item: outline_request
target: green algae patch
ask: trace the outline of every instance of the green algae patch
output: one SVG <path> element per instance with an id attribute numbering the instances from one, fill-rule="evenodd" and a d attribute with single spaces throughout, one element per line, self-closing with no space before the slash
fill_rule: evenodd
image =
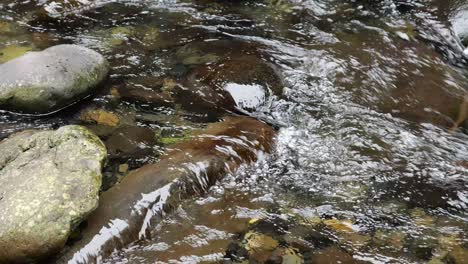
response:
<path id="1" fill-rule="evenodd" d="M 164 145 L 169 145 L 179 143 L 184 141 L 184 138 L 176 138 L 166 137 L 162 137 L 164 138 L 160 138 L 161 143 L 166 144 Z"/>
<path id="2" fill-rule="evenodd" d="M 177 133 L 173 134 L 169 133 L 165 133 L 162 131 L 160 131 L 156 133 L 156 137 L 160 143 L 161 142 L 164 145 L 171 145 L 180 143 L 186 141 L 192 137 L 192 130 L 186 130 L 181 133 Z"/>
<path id="3" fill-rule="evenodd" d="M 28 52 L 33 50 L 32 47 L 15 45 L 10 45 L 5 47 L 0 50 L 0 63 L 4 63 L 13 59 L 21 56 L 27 53 Z"/>
<path id="4" fill-rule="evenodd" d="M 108 41 L 109 46 L 113 47 L 121 45 L 125 42 L 128 38 L 129 37 L 134 35 L 134 28 L 132 27 L 115 27 L 117 28 L 113 28 L 110 32 L 110 37 Z"/>
<path id="5" fill-rule="evenodd" d="M 12 32 L 13 28 L 12 24 L 8 22 L 4 21 L 0 21 L 0 33 L 8 33 Z"/>

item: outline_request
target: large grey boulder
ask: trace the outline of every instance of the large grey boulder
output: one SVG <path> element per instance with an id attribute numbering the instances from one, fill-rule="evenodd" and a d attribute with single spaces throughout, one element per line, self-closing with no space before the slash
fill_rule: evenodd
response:
<path id="1" fill-rule="evenodd" d="M 55 131 L 24 131 L 0 142 L 0 263 L 25 263 L 55 254 L 63 248 L 72 230 L 89 214 L 98 206 L 98 196 L 102 180 L 101 172 L 107 153 L 104 145 L 97 137 L 84 127 L 72 125 L 60 128 Z"/>
<path id="2" fill-rule="evenodd" d="M 103 56 L 96 52 L 87 48 L 75 45 L 58 45 L 39 52 L 29 52 L 22 56 L 0 65 L 0 108 L 29 113 L 46 113 L 54 111 L 69 105 L 85 97 L 90 94 L 91 90 L 105 79 L 109 70 L 109 65 L 107 61 Z"/>

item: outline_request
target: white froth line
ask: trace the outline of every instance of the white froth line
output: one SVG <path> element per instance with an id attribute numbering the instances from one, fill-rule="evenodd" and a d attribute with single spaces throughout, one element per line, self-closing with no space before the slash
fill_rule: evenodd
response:
<path id="1" fill-rule="evenodd" d="M 207 161 L 199 161 L 201 162 L 191 163 L 185 163 L 184 166 L 195 174 L 195 176 L 203 190 L 205 190 L 208 188 L 208 184 L 207 175 L 206 171 L 209 166 L 209 162 Z"/>
<path id="2" fill-rule="evenodd" d="M 92 240 L 83 248 L 73 255 L 73 258 L 67 263 L 71 264 L 86 263 L 90 257 L 98 257 L 98 255 L 105 243 L 116 237 L 120 239 L 123 231 L 129 227 L 129 225 L 126 221 L 119 219 L 115 219 L 110 221 L 109 227 L 104 227 L 100 230 L 99 234 L 94 236 Z M 132 211 L 132 214 L 136 214 L 140 213 L 152 203 L 159 201 L 147 210 L 142 226 L 139 232 L 139 238 L 141 239 L 145 238 L 147 229 L 150 227 L 150 221 L 155 215 L 163 212 L 163 207 L 171 195 L 170 189 L 173 184 L 180 179 L 179 178 L 153 192 L 146 194 L 142 194 L 142 199 L 137 202 Z M 191 163 L 184 164 L 185 167 L 194 173 L 201 186 L 205 191 L 208 187 L 207 175 L 206 171 L 209 165 L 207 161 Z M 262 151 L 255 151 L 258 160 L 263 160 L 267 155 Z M 240 158 L 232 148 L 223 148 L 222 151 L 233 152 L 236 156 Z"/>
<path id="3" fill-rule="evenodd" d="M 241 159 L 241 158 L 238 154 L 232 147 L 233 146 L 228 146 L 222 147 L 217 145 L 214 149 L 222 153 L 227 155 L 228 156 L 232 156 L 238 158 L 240 161 Z"/>
<path id="4" fill-rule="evenodd" d="M 152 207 L 148 209 L 138 235 L 140 240 L 146 237 L 146 231 L 150 226 L 151 220 L 155 215 L 163 212 L 163 207 L 171 195 L 170 190 L 173 183 L 169 183 L 161 188 L 149 194 L 143 194 L 143 199 L 146 199 L 145 203 L 147 207 L 153 201 L 153 203 L 157 200 L 159 201 L 152 206 Z M 142 206 L 141 204 L 137 204 L 137 206 Z M 147 203 L 148 200 L 150 203 Z"/>
<path id="5" fill-rule="evenodd" d="M 69 264 L 87 263 L 90 257 L 97 257 L 105 243 L 116 237 L 120 239 L 123 231 L 129 227 L 128 223 L 126 221 L 119 219 L 115 219 L 110 221 L 109 227 L 103 227 L 99 232 L 99 234 L 95 235 L 91 241 L 84 247 L 80 250 L 74 254 L 72 259 L 67 262 Z"/>

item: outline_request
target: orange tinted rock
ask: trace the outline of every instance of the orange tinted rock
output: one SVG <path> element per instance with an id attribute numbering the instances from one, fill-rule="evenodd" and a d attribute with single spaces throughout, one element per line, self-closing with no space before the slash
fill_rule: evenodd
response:
<path id="1" fill-rule="evenodd" d="M 85 122 L 90 122 L 109 126 L 114 127 L 118 125 L 120 121 L 118 116 L 116 114 L 100 109 L 94 109 L 96 110 L 92 110 L 84 112 L 80 117 L 81 120 Z"/>
<path id="2" fill-rule="evenodd" d="M 128 174 L 121 182 L 102 194 L 98 209 L 88 217 L 88 226 L 83 232 L 83 238 L 72 247 L 59 262 L 80 263 L 87 261 L 95 261 L 96 257 L 108 255 L 112 249 L 146 236 L 149 225 L 161 215 L 162 211 L 169 211 L 184 199 L 194 195 L 202 193 L 228 172 L 236 170 L 240 165 L 256 161 L 264 153 L 270 152 L 273 146 L 274 130 L 267 125 L 254 119 L 246 117 L 227 117 L 224 122 L 211 124 L 205 129 L 195 132 L 192 138 L 184 142 L 174 145 L 172 149 L 165 154 L 158 163 L 145 166 Z"/>
<path id="3" fill-rule="evenodd" d="M 241 56 L 224 59 L 217 63 L 213 64 L 202 65 L 192 70 L 181 84 L 184 89 L 180 89 L 176 96 L 180 98 L 179 100 L 184 107 L 198 112 L 202 109 L 220 110 L 231 112 L 235 111 L 237 105 L 235 99 L 231 93 L 225 89 L 227 84 L 232 84 L 241 85 L 246 89 L 253 88 L 251 87 L 258 84 L 267 96 L 270 90 L 274 95 L 281 96 L 283 87 L 282 81 L 279 75 L 272 65 L 267 63 L 257 56 L 251 55 L 243 55 Z M 190 97 L 197 98 L 196 100 L 188 101 L 183 99 Z M 244 94 L 250 94 L 246 90 Z M 185 102 L 191 102 L 188 104 L 182 104 Z"/>

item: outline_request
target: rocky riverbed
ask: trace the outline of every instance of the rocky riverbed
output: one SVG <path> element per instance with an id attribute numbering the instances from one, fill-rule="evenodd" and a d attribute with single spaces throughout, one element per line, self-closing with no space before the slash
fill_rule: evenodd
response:
<path id="1" fill-rule="evenodd" d="M 302 1 L 207 1 L 71 0 L 21 1 L 5 0 L 0 3 L 0 225 L 0 263 L 404 263 L 463 263 L 468 259 L 467 126 L 467 2 L 462 0 Z"/>
<path id="2" fill-rule="evenodd" d="M 199 114 L 215 113 L 220 122 L 209 124 L 206 129 L 189 131 L 179 140 L 164 142 L 171 147 L 156 163 L 128 172 L 128 164 L 119 164 L 119 172 L 127 174 L 114 186 L 98 197 L 102 182 L 102 171 L 107 157 L 124 159 L 151 156 L 151 151 L 143 152 L 145 144 L 150 148 L 158 143 L 156 134 L 153 130 L 123 125 L 117 115 L 101 110 L 84 110 L 80 116 L 82 122 L 95 125 L 89 130 L 82 126 L 64 126 L 55 131 L 28 130 L 19 132 L 4 140 L 0 146 L 4 152 L 1 174 L 3 193 L 0 209 L 6 214 L 1 218 L 5 224 L 0 231 L 1 261 L 7 263 L 21 263 L 40 261 L 57 257 L 57 262 L 70 263 L 85 263 L 94 262 L 110 253 L 120 243 L 126 244 L 144 237 L 152 221 L 168 212 L 185 198 L 202 194 L 225 175 L 244 164 L 251 164 L 271 152 L 275 132 L 271 127 L 252 118 L 235 116 L 236 107 L 241 110 L 243 105 L 237 102 L 228 90 L 220 90 L 216 83 L 202 84 L 197 89 L 199 77 L 189 77 L 186 86 L 175 83 L 165 90 L 146 90 L 130 92 L 125 98 L 140 101 L 166 95 L 174 107 L 177 102 L 189 111 Z M 58 45 L 39 52 L 31 52 L 0 65 L 0 71 L 4 77 L 0 85 L 4 95 L 3 108 L 30 112 L 34 114 L 56 111 L 58 106 L 65 108 L 72 102 L 78 102 L 87 93 L 105 80 L 108 72 L 108 61 L 94 51 L 75 45 Z M 260 62 L 260 73 L 252 72 L 252 77 L 238 84 L 260 82 L 268 90 L 267 79 L 275 74 Z M 79 232 L 80 239 L 64 249 L 73 232 Z M 122 93 L 128 93 L 129 89 L 125 87 L 113 95 L 120 98 Z M 222 85 L 236 81 L 215 78 Z M 157 100 L 151 102 L 156 106 L 165 105 Z M 83 228 L 78 227 L 84 220 L 87 225 Z M 261 74 L 265 69 L 271 76 Z M 247 84 L 241 89 L 250 89 Z M 105 144 L 100 140 L 106 137 Z M 182 100 L 179 94 L 185 94 Z"/>

